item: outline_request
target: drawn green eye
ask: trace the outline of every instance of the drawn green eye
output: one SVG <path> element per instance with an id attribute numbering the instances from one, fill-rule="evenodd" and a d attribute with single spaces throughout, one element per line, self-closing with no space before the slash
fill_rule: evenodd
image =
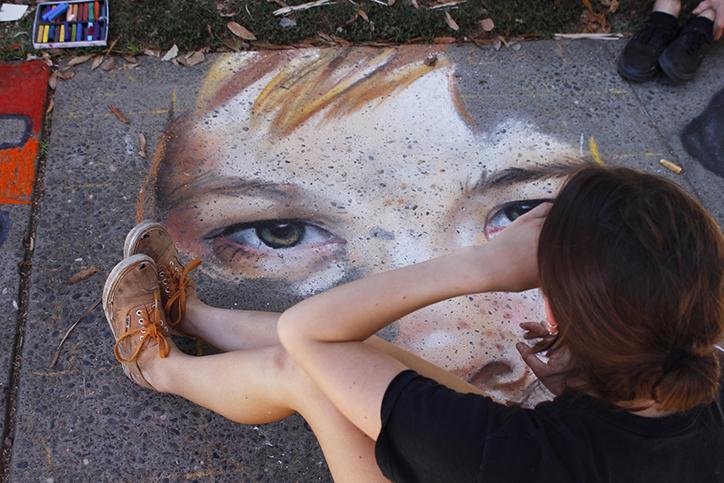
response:
<path id="1" fill-rule="evenodd" d="M 306 231 L 305 227 L 300 223 L 270 223 L 255 227 L 255 235 L 265 244 L 271 248 L 289 248 L 297 245 L 305 237 Z"/>
<path id="2" fill-rule="evenodd" d="M 224 229 L 216 235 L 207 238 L 220 237 L 231 243 L 250 249 L 263 251 L 274 250 L 280 250 L 298 247 L 317 246 L 337 239 L 334 235 L 326 230 L 308 222 L 300 220 L 264 220 L 232 225 Z"/>

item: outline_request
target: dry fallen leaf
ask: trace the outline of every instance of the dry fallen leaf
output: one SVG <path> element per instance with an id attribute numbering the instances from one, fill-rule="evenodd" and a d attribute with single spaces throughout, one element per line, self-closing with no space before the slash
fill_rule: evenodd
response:
<path id="1" fill-rule="evenodd" d="M 41 60 L 43 60 L 45 62 L 48 67 L 53 67 L 53 62 L 51 58 L 49 53 L 46 52 L 42 54 Z"/>
<path id="2" fill-rule="evenodd" d="M 146 159 L 146 150 L 147 144 L 145 136 L 143 133 L 139 133 L 138 135 L 139 149 L 138 153 L 142 158 Z"/>
<path id="3" fill-rule="evenodd" d="M 512 43 L 509 47 L 515 51 L 519 51 L 522 47 L 522 46 L 520 43 L 516 42 L 517 43 Z"/>
<path id="4" fill-rule="evenodd" d="M 430 54 L 425 58 L 424 63 L 426 65 L 432 67 L 436 65 L 438 61 L 438 56 L 435 54 Z"/>
<path id="5" fill-rule="evenodd" d="M 420 7 L 417 1 L 418 0 L 411 0 L 411 4 L 414 8 L 419 9 Z"/>
<path id="6" fill-rule="evenodd" d="M 77 56 L 70 59 L 66 65 L 70 67 L 82 64 L 91 59 L 93 55 L 85 55 L 81 56 Z"/>
<path id="7" fill-rule="evenodd" d="M 205 60 L 205 54 L 201 51 L 196 51 L 186 56 L 185 61 L 186 66 L 194 66 L 201 63 Z"/>
<path id="8" fill-rule="evenodd" d="M 222 43 L 227 47 L 233 51 L 238 52 L 239 52 L 242 46 L 242 42 L 238 41 L 240 40 L 236 38 L 224 38 L 223 40 L 222 38 Z"/>
<path id="9" fill-rule="evenodd" d="M 101 68 L 103 70 L 107 72 L 112 70 L 115 68 L 116 62 L 114 57 L 109 57 L 102 63 Z"/>
<path id="10" fill-rule="evenodd" d="M 389 6 L 393 6 L 396 2 L 396 0 L 387 0 L 388 7 Z"/>
<path id="11" fill-rule="evenodd" d="M 482 28 L 485 32 L 489 32 L 493 30 L 495 28 L 495 24 L 491 18 L 486 18 L 482 20 L 481 19 L 480 24 Z"/>
<path id="12" fill-rule="evenodd" d="M 53 110 L 54 106 L 54 100 L 55 99 L 51 98 L 48 104 L 48 106 L 46 110 L 46 114 L 48 114 Z"/>
<path id="13" fill-rule="evenodd" d="M 88 268 L 80 271 L 74 274 L 70 277 L 68 281 L 68 285 L 72 285 L 79 282 L 85 281 L 96 273 L 100 271 L 96 266 L 92 266 Z"/>
<path id="14" fill-rule="evenodd" d="M 128 119 L 122 111 L 115 106 L 110 104 L 108 106 L 109 110 L 113 113 L 118 120 L 126 124 L 130 124 Z"/>
<path id="15" fill-rule="evenodd" d="M 50 89 L 54 90 L 56 88 L 57 84 L 58 75 L 57 72 L 53 72 L 50 76 L 48 80 L 48 84 L 50 88 Z"/>
<path id="16" fill-rule="evenodd" d="M 138 62 L 136 57 L 135 56 L 126 54 L 122 56 L 125 61 L 130 64 L 135 64 Z"/>
<path id="17" fill-rule="evenodd" d="M 448 11 L 445 11 L 445 20 L 447 24 L 452 30 L 457 31 L 459 30 L 459 27 Z"/>
<path id="18" fill-rule="evenodd" d="M 227 23 L 227 27 L 235 36 L 239 37 L 244 40 L 248 40 L 250 41 L 257 40 L 256 36 L 251 32 L 247 29 L 236 22 L 231 21 Z"/>
<path id="19" fill-rule="evenodd" d="M 450 36 L 444 36 L 440 37 L 437 37 L 433 38 L 433 43 L 440 44 L 452 44 L 456 42 L 458 40 L 454 37 Z"/>
<path id="20" fill-rule="evenodd" d="M 608 12 L 612 14 L 617 12 L 619 8 L 620 2 L 620 0 L 611 0 L 610 6 L 609 7 Z"/>
<path id="21" fill-rule="evenodd" d="M 179 50 L 176 44 L 174 44 L 166 53 L 161 59 L 163 61 L 169 61 L 175 59 L 178 55 Z"/>
<path id="22" fill-rule="evenodd" d="M 159 57 L 160 53 L 161 52 L 149 49 L 144 49 L 143 52 L 144 55 L 154 57 Z"/>
<path id="23" fill-rule="evenodd" d="M 63 71 L 59 71 L 57 74 L 58 77 L 64 80 L 68 80 L 72 79 L 75 75 L 75 72 L 71 70 L 67 70 Z"/>
<path id="24" fill-rule="evenodd" d="M 369 18 L 366 13 L 362 9 L 358 9 L 356 13 L 357 13 L 357 15 L 361 17 L 364 21 L 369 23 Z"/>
<path id="25" fill-rule="evenodd" d="M 103 56 L 101 55 L 96 55 L 93 59 L 91 66 L 91 70 L 95 70 L 96 69 L 102 64 L 103 60 Z"/>

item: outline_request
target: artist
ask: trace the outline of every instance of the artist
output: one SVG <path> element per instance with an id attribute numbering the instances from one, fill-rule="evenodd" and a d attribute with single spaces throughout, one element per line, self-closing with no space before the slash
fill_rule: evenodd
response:
<path id="1" fill-rule="evenodd" d="M 521 216 L 487 245 L 462 248 L 448 255 L 339 286 L 301 302 L 282 314 L 222 310 L 205 306 L 197 299 L 188 275 L 198 261 L 182 266 L 169 234 L 157 223 L 143 223 L 130 232 L 123 250 L 127 257 L 111 272 L 104 290 L 104 309 L 116 339 L 115 353 L 128 376 L 142 386 L 178 395 L 240 423 L 256 424 L 274 421 L 298 411 L 313 428 L 336 481 L 426 481 L 717 482 L 724 481 L 724 423 L 721 406 L 719 347 L 724 331 L 724 236 L 711 216 L 676 185 L 657 177 L 626 169 L 591 166 L 573 171 L 552 203 L 543 203 Z M 532 409 L 498 404 L 461 379 L 373 336 L 376 332 L 402 316 L 439 301 L 481 292 L 516 292 L 538 287 L 543 291 L 548 320 L 523 324 L 526 339 L 538 341 L 533 347 L 521 342 L 517 347 L 524 361 L 557 397 Z M 226 352 L 197 358 L 180 352 L 168 337 L 169 328 L 193 333 Z M 265 326 L 276 325 L 278 337 L 270 338 Z"/>

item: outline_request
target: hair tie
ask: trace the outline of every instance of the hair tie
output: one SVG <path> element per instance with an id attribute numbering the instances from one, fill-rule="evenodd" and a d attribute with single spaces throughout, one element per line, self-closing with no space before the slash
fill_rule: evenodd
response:
<path id="1" fill-rule="evenodd" d="M 670 372 L 678 367 L 682 361 L 691 355 L 687 350 L 680 348 L 675 348 L 670 351 L 665 358 L 663 362 L 663 373 L 666 374 Z"/>

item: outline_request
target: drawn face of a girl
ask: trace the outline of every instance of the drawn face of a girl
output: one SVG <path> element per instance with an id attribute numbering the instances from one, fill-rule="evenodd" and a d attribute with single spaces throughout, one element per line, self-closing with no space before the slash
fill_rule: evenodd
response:
<path id="1" fill-rule="evenodd" d="M 241 284 L 246 291 L 264 291 L 271 297 L 295 301 L 350 279 L 419 262 L 467 245 L 484 244 L 530 207 L 530 200 L 551 198 L 557 190 L 559 179 L 550 177 L 556 163 L 571 153 L 569 148 L 521 123 L 509 122 L 484 135 L 474 130 L 451 89 L 451 66 L 428 68 L 401 87 L 380 96 L 349 92 L 298 122 L 292 118 L 308 105 L 297 106 L 294 99 L 281 99 L 275 108 L 259 104 L 275 81 L 275 89 L 294 89 L 299 79 L 280 79 L 276 68 L 198 117 L 176 139 L 180 147 L 169 152 L 159 174 L 159 203 L 165 206 L 161 216 L 185 253 L 204 258 L 207 274 L 230 285 Z M 462 297 L 437 304 L 399 320 L 389 334 L 394 342 L 458 374 L 501 399 L 515 400 L 533 379 L 513 348 L 520 335 L 519 322 L 543 320 L 543 304 L 536 291 L 517 294 L 488 294 Z M 334 88 L 315 78 L 310 103 Z M 359 70 L 381 67 L 345 59 Z M 343 71 L 334 81 L 339 84 L 350 71 Z M 295 67 L 299 71 L 312 62 L 308 59 Z M 411 66 L 424 66 L 422 56 Z"/>

